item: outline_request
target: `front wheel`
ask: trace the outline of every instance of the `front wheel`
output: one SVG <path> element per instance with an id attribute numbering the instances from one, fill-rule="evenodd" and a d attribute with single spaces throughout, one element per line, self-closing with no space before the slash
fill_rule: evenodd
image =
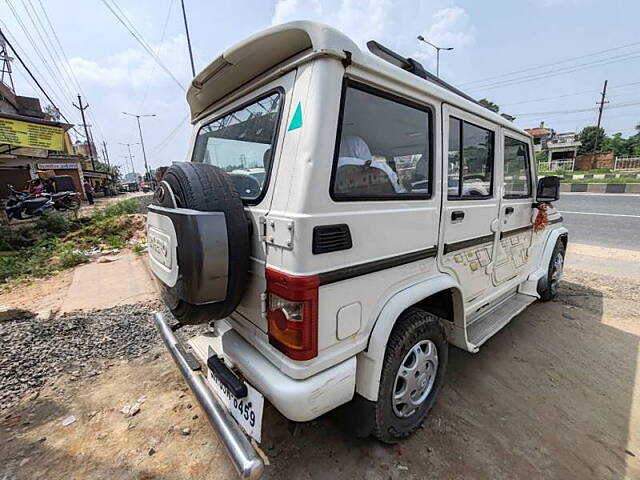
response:
<path id="1" fill-rule="evenodd" d="M 421 425 L 432 407 L 442 386 L 448 359 L 448 347 L 446 337 L 439 318 L 419 308 L 411 308 L 402 314 L 390 337 L 385 355 L 378 398 L 375 408 L 375 423 L 373 432 L 376 438 L 386 443 L 394 443 L 416 431 Z"/>
<path id="2" fill-rule="evenodd" d="M 552 254 L 547 274 L 546 285 L 543 289 L 539 290 L 540 297 L 542 301 L 549 301 L 555 299 L 558 295 L 560 281 L 564 266 L 565 248 L 562 241 L 558 240 Z"/>

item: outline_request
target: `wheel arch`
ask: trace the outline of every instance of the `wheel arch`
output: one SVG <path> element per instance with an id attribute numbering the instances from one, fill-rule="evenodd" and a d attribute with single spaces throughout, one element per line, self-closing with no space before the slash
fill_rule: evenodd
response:
<path id="1" fill-rule="evenodd" d="M 379 382 L 388 340 L 399 317 L 408 309 L 416 306 L 445 319 L 442 324 L 449 342 L 466 349 L 464 326 L 464 311 L 460 286 L 450 275 L 440 274 L 436 276 L 413 285 L 394 294 L 384 305 L 380 311 L 373 326 L 366 349 L 358 355 L 356 379 L 356 392 L 368 400 L 377 401 Z M 442 302 L 451 302 L 448 304 L 443 305 Z"/>
<path id="2" fill-rule="evenodd" d="M 518 292 L 539 298 L 539 289 L 545 287 L 546 277 L 548 266 L 555 246 L 558 241 L 562 242 L 566 250 L 568 243 L 568 230 L 564 226 L 550 230 L 544 242 L 544 246 L 541 251 L 536 268 L 529 276 L 526 281 L 521 284 Z"/>

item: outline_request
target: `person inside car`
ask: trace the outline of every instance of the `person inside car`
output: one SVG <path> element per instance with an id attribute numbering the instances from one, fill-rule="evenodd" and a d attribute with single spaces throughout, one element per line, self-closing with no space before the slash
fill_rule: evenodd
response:
<path id="1" fill-rule="evenodd" d="M 338 168 L 345 165 L 368 166 L 382 170 L 388 177 L 396 193 L 402 193 L 406 191 L 399 183 L 397 174 L 393 170 L 386 162 L 374 160 L 367 144 L 361 137 L 353 135 L 342 138 L 341 142 L 338 163 Z"/>

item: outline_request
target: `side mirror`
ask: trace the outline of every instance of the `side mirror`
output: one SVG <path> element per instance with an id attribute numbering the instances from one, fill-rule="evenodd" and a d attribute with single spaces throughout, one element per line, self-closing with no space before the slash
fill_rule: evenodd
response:
<path id="1" fill-rule="evenodd" d="M 559 200 L 560 186 L 560 178 L 556 176 L 547 176 L 539 178 L 537 186 L 536 197 L 536 201 L 541 202 L 551 202 Z"/>

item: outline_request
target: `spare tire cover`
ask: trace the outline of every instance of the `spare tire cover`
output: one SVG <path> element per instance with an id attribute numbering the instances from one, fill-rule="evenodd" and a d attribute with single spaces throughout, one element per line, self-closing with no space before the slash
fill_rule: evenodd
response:
<path id="1" fill-rule="evenodd" d="M 196 324 L 226 317 L 235 310 L 243 295 L 246 284 L 250 251 L 250 225 L 244 211 L 244 206 L 231 178 L 225 171 L 215 166 L 201 163 L 176 162 L 166 170 L 163 180 L 154 197 L 154 204 L 171 208 L 175 198 L 175 207 L 208 212 L 224 212 L 227 234 L 228 272 L 204 272 L 212 275 L 227 274 L 227 290 L 224 300 L 196 305 L 190 303 L 181 298 L 179 286 L 170 287 L 161 282 L 163 298 L 168 307 L 179 322 L 185 324 Z M 188 245 L 194 240 L 187 238 L 177 238 L 178 245 Z M 179 277 L 191 273 L 186 269 L 180 269 L 180 254 L 178 254 Z M 169 188 L 171 192 L 162 191 Z"/>

